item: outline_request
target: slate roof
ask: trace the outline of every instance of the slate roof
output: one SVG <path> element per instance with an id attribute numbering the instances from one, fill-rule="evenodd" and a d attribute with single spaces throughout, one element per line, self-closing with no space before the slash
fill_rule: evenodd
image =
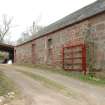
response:
<path id="1" fill-rule="evenodd" d="M 61 19 L 50 25 L 46 27 L 40 31 L 35 35 L 31 38 L 30 37 L 29 41 L 39 37 L 42 36 L 43 36 L 49 33 L 57 30 L 66 26 L 71 25 L 78 22 L 90 17 L 94 16 L 95 15 L 105 11 L 105 0 L 97 0 L 97 1 L 81 9 L 80 9 L 77 11 Z M 29 42 L 27 41 L 25 42 L 23 43 L 25 43 Z"/>

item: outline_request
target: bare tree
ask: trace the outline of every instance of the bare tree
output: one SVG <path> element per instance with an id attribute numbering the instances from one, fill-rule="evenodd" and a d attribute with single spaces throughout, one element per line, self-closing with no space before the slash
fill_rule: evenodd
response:
<path id="1" fill-rule="evenodd" d="M 7 37 L 6 35 L 3 41 L 3 43 L 11 45 L 16 45 L 16 41 L 14 40 L 12 40 L 12 36 L 11 35 L 7 35 Z"/>
<path id="2" fill-rule="evenodd" d="M 20 44 L 26 41 L 30 38 L 29 32 L 27 31 L 26 31 L 22 33 L 20 38 L 17 40 L 17 44 Z"/>
<path id="3" fill-rule="evenodd" d="M 39 25 L 40 22 L 42 18 L 42 17 L 41 13 L 36 19 L 34 22 L 33 20 L 33 22 L 29 29 L 29 34 L 33 36 L 34 34 L 35 36 L 37 32 L 43 29 L 43 26 Z"/>
<path id="4" fill-rule="evenodd" d="M 28 31 L 26 31 L 22 33 L 22 37 L 23 41 L 24 41 L 28 40 L 30 36 Z"/>
<path id="5" fill-rule="evenodd" d="M 3 15 L 2 18 L 2 24 L 0 26 L 0 42 L 3 42 L 4 41 L 4 37 L 7 36 L 10 30 L 11 25 L 13 18 L 8 18 L 7 15 Z"/>
<path id="6" fill-rule="evenodd" d="M 43 26 L 39 25 L 39 24 L 41 17 L 42 16 L 38 16 L 36 20 L 34 21 L 33 22 L 31 26 L 25 31 L 21 34 L 21 39 L 20 37 L 17 41 L 17 44 L 20 44 L 28 40 L 34 36 L 37 35 L 35 34 L 39 32 L 37 31 L 41 31 L 39 30 L 43 29 Z"/>
<path id="7" fill-rule="evenodd" d="M 33 22 L 33 23 L 31 27 L 30 26 L 30 31 L 31 35 L 34 35 L 43 28 L 42 26 L 38 25 L 38 23 L 34 21 Z"/>
<path id="8" fill-rule="evenodd" d="M 20 44 L 24 42 L 22 37 L 20 38 L 16 41 L 16 44 Z"/>

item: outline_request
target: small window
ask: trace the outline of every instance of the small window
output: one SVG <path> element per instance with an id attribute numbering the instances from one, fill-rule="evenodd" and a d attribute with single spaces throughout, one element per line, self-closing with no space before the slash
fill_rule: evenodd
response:
<path id="1" fill-rule="evenodd" d="M 52 46 L 52 39 L 48 39 L 48 48 L 51 48 Z"/>

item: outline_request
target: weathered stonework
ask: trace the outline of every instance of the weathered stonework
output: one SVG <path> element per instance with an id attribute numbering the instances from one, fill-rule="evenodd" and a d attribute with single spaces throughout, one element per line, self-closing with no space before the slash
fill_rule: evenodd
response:
<path id="1" fill-rule="evenodd" d="M 63 46 L 68 45 L 75 45 L 79 44 L 84 43 L 84 37 L 83 32 L 87 26 L 88 25 L 88 21 L 83 21 L 85 22 L 82 22 L 73 26 L 69 27 L 54 33 L 48 35 L 43 37 L 36 40 L 33 41 L 35 42 L 30 42 L 15 48 L 16 50 L 16 63 L 32 63 L 32 58 L 33 60 L 32 53 L 32 43 L 36 44 L 35 45 L 35 59 L 34 59 L 36 64 L 48 64 L 56 66 L 58 66 L 62 67 L 62 50 Z M 49 59 L 48 56 L 48 47 L 47 43 L 48 39 L 52 39 L 52 43 L 51 54 L 50 60 L 47 59 Z"/>
<path id="2" fill-rule="evenodd" d="M 31 41 L 15 47 L 16 52 L 15 57 L 15 63 L 30 63 L 50 65 L 58 67 L 62 67 L 62 48 L 65 46 L 69 45 L 74 45 L 85 44 L 88 51 L 88 46 L 90 50 L 90 59 L 88 59 L 88 54 L 86 60 L 87 65 L 87 69 L 89 69 L 89 65 L 91 65 L 93 70 L 104 70 L 105 68 L 105 12 L 104 12 L 91 17 L 79 22 L 66 27 L 59 30 L 42 36 Z M 50 48 L 48 46 L 48 41 L 50 38 L 52 42 Z M 33 50 L 32 47 L 33 43 L 35 45 Z M 32 51 L 33 52 L 35 53 L 33 55 Z"/>

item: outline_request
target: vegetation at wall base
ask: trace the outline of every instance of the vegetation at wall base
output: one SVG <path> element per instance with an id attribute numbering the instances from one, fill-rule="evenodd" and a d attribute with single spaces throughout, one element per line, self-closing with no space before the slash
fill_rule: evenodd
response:
<path id="1" fill-rule="evenodd" d="M 17 90 L 14 86 L 13 80 L 12 82 L 5 74 L 4 76 L 4 73 L 0 71 L 0 96 L 2 96 L 6 95 L 10 92 L 14 92 L 17 93 Z"/>
<path id="2" fill-rule="evenodd" d="M 4 59 L 4 57 L 0 52 L 0 60 Z"/>
<path id="3" fill-rule="evenodd" d="M 18 71 L 34 79 L 34 80 L 41 81 L 39 82 L 48 88 L 50 88 L 56 91 L 56 92 L 60 92 L 60 93 L 65 95 L 66 96 L 74 96 L 72 92 L 73 91 L 70 91 L 64 86 L 52 80 L 48 79 L 45 77 L 40 75 L 34 74 L 30 72 L 26 71 Z"/>
<path id="4" fill-rule="evenodd" d="M 70 71 L 66 71 L 60 68 L 56 68 L 55 66 L 55 68 L 50 66 L 42 65 L 37 65 L 29 64 L 25 64 L 23 65 L 18 65 L 21 66 L 26 66 L 26 67 L 39 69 L 48 71 L 49 72 L 60 74 L 71 78 L 71 77 L 75 79 L 77 79 L 81 81 L 85 81 L 83 82 L 88 83 L 94 85 L 101 86 L 99 85 L 104 86 L 105 86 L 105 78 L 98 78 L 94 76 L 92 76 L 89 74 L 85 75 L 87 76 L 83 75 L 84 74 L 80 72 Z"/>

